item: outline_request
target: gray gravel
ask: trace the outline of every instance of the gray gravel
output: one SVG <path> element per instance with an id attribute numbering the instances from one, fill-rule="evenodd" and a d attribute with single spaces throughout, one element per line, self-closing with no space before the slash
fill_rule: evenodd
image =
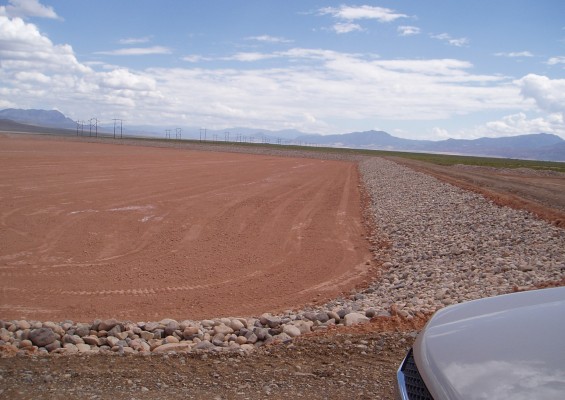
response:
<path id="1" fill-rule="evenodd" d="M 397 311 L 404 316 L 412 316 L 418 313 L 431 313 L 442 307 L 459 302 L 507 293 L 517 289 L 525 289 L 560 280 L 565 276 L 565 231 L 536 218 L 528 212 L 498 206 L 481 196 L 439 181 L 434 178 L 380 158 L 369 158 L 360 163 L 364 184 L 371 197 L 371 213 L 374 217 L 376 227 L 375 238 L 388 240 L 390 249 L 375 249 L 375 257 L 383 262 L 384 269 L 380 279 L 355 300 L 340 301 L 340 305 L 363 309 L 372 308 Z"/>

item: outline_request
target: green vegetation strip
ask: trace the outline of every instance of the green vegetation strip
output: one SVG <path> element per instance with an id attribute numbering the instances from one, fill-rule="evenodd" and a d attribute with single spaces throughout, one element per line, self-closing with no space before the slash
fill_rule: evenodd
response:
<path id="1" fill-rule="evenodd" d="M 484 157 L 441 154 L 420 153 L 393 151 L 358 149 L 325 147 L 290 145 L 285 145 L 261 143 L 223 142 L 223 140 L 213 141 L 186 140 L 155 138 L 128 136 L 124 136 L 122 140 L 139 140 L 151 142 L 171 142 L 179 144 L 201 144 L 223 146 L 227 145 L 245 147 L 261 147 L 281 150 L 286 149 L 313 152 L 334 153 L 354 155 L 376 156 L 389 157 L 399 157 L 446 166 L 457 165 L 457 164 L 498 168 L 526 168 L 538 170 L 548 170 L 565 173 L 565 162 L 560 162 Z M 112 135 L 105 133 L 97 136 L 111 139 Z M 70 136 L 66 131 L 63 135 Z"/>

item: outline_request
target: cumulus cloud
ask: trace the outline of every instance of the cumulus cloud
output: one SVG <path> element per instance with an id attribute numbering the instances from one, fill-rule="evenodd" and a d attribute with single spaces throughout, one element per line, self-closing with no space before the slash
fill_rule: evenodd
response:
<path id="1" fill-rule="evenodd" d="M 15 75 L 16 79 L 22 82 L 40 83 L 44 84 L 45 83 L 50 83 L 52 78 L 40 72 L 29 72 L 23 71 L 21 72 L 17 72 Z"/>
<path id="2" fill-rule="evenodd" d="M 37 0 L 9 0 L 8 3 L 3 10 L 6 16 L 23 18 L 30 17 L 34 17 L 54 19 L 60 19 L 52 7 L 43 5 Z"/>
<path id="3" fill-rule="evenodd" d="M 555 113 L 544 117 L 528 118 L 525 113 L 520 112 L 512 115 L 505 116 L 499 120 L 489 122 L 485 124 L 485 135 L 494 137 L 499 136 L 505 136 L 521 134 L 538 133 L 552 133 L 560 135 L 565 135 L 564 121 L 562 115 Z"/>
<path id="4" fill-rule="evenodd" d="M 346 131 L 354 124 L 382 125 L 382 121 L 435 121 L 478 112 L 503 110 L 509 114 L 534 105 L 534 99 L 524 100 L 523 94 L 534 95 L 525 78 L 522 85 L 514 84 L 505 76 L 473 74 L 474 66 L 466 60 L 446 59 L 383 60 L 372 54 L 354 54 L 318 48 L 295 48 L 270 52 L 241 52 L 228 57 L 208 58 L 198 55 L 188 55 L 183 59 L 188 62 L 207 60 L 218 63 L 209 68 L 187 64 L 180 68 L 151 68 L 138 71 L 106 64 L 91 67 L 77 59 L 71 46 L 53 43 L 32 24 L 21 19 L 0 16 L 0 99 L 10 99 L 9 106 L 28 108 L 58 108 L 75 120 L 96 115 L 101 120 L 119 117 L 128 120 L 132 124 L 162 124 L 165 118 L 170 124 L 188 122 L 218 129 L 236 126 L 253 126 L 266 129 L 294 128 L 309 132 L 331 133 Z M 236 68 L 226 68 L 225 60 L 238 60 L 244 63 Z M 268 59 L 278 61 L 266 65 L 257 61 Z"/>
<path id="5" fill-rule="evenodd" d="M 490 121 L 471 127 L 450 132 L 449 137 L 453 138 L 468 139 L 474 139 L 482 137 L 503 137 L 527 134 L 546 133 L 554 134 L 565 138 L 565 128 L 563 115 L 559 113 L 555 113 L 531 116 L 524 112 L 519 112 L 503 116 L 501 118 Z M 437 135 L 438 138 L 446 138 L 445 136 Z"/>
<path id="6" fill-rule="evenodd" d="M 152 91 L 156 89 L 155 81 L 149 77 L 140 75 L 133 73 L 126 69 L 122 68 L 99 74 L 99 78 L 100 86 L 120 90 L 131 90 Z"/>
<path id="7" fill-rule="evenodd" d="M 419 27 L 411 26 L 401 26 L 397 27 L 397 32 L 402 36 L 412 36 L 417 35 L 421 33 L 421 29 Z"/>
<path id="8" fill-rule="evenodd" d="M 54 45 L 48 38 L 41 34 L 35 25 L 27 23 L 23 20 L 19 18 L 9 18 L 5 16 L 0 16 L 0 60 L 2 60 L 2 67 L 8 69 L 15 69 L 33 71 L 38 69 L 59 70 L 80 70 L 84 71 L 86 67 L 80 64 L 75 57 L 71 46 L 67 45 Z"/>
<path id="9" fill-rule="evenodd" d="M 432 38 L 435 39 L 443 41 L 448 44 L 452 46 L 459 47 L 464 47 L 468 45 L 470 41 L 466 38 L 453 38 L 447 33 L 440 33 L 442 34 L 431 35 Z"/>
<path id="10" fill-rule="evenodd" d="M 409 120 L 438 120 L 485 110 L 510 109 L 520 105 L 519 91 L 515 86 L 507 85 L 504 77 L 475 75 L 470 72 L 472 65 L 468 62 L 456 60 L 381 60 L 357 54 L 349 54 L 319 49 L 294 48 L 283 52 L 254 53 L 254 59 L 275 58 L 288 59 L 287 65 L 260 69 L 251 65 L 246 69 L 153 69 L 147 72 L 154 76 L 160 89 L 167 94 L 158 113 L 181 109 L 211 127 L 223 128 L 231 126 L 259 126 L 266 129 L 294 128 L 312 132 L 334 132 L 338 129 L 347 130 L 347 126 L 331 126 L 337 115 L 347 125 L 360 121 Z M 187 93 L 199 93 L 197 97 L 187 95 Z"/>
<path id="11" fill-rule="evenodd" d="M 528 75 L 516 81 L 516 83 L 520 88 L 523 97 L 529 99 L 533 99 L 538 107 L 542 110 L 551 113 L 561 113 L 565 114 L 565 79 L 551 79 L 547 77 L 534 74 L 528 74 Z"/>
<path id="12" fill-rule="evenodd" d="M 112 113 L 123 112 L 124 108 L 133 107 L 140 102 L 150 103 L 160 96 L 154 80 L 150 77 L 121 68 L 105 65 L 107 72 L 97 72 L 77 59 L 71 46 L 64 44 L 55 44 L 38 30 L 36 26 L 19 18 L 10 18 L 6 16 L 0 16 L 0 57 L 2 64 L 0 71 L 0 97 L 11 98 L 10 107 L 35 108 L 53 108 L 65 110 L 72 117 L 82 114 L 87 108 L 90 115 L 97 109 L 102 115 L 105 110 Z"/>

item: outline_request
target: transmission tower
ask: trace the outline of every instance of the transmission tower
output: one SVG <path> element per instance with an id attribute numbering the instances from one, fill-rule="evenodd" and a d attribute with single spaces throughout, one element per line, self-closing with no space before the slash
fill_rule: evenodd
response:
<path id="1" fill-rule="evenodd" d="M 121 122 L 120 123 L 119 125 L 120 131 L 120 138 L 124 137 L 123 136 L 123 120 L 121 119 L 113 119 L 114 123 L 114 140 L 116 137 L 116 133 L 117 121 Z"/>
<path id="2" fill-rule="evenodd" d="M 182 129 L 180 128 L 176 128 L 175 131 L 175 138 L 180 140 L 181 139 L 181 135 Z"/>
<path id="3" fill-rule="evenodd" d="M 202 141 L 202 133 L 204 133 L 204 141 L 206 141 L 207 129 L 205 128 L 200 128 L 200 141 Z"/>
<path id="4" fill-rule="evenodd" d="M 97 136 L 97 127 L 98 121 L 96 117 L 94 117 L 89 120 L 89 137 L 90 137 L 92 133 L 93 122 L 94 120 L 95 134 L 96 138 Z"/>

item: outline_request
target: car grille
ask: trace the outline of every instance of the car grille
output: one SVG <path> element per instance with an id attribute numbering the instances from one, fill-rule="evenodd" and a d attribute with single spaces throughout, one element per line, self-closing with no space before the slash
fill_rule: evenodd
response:
<path id="1" fill-rule="evenodd" d="M 433 400 L 433 398 L 430 394 L 422 379 L 414 360 L 412 350 L 410 350 L 400 371 L 404 374 L 404 383 L 407 395 L 410 400 Z"/>

